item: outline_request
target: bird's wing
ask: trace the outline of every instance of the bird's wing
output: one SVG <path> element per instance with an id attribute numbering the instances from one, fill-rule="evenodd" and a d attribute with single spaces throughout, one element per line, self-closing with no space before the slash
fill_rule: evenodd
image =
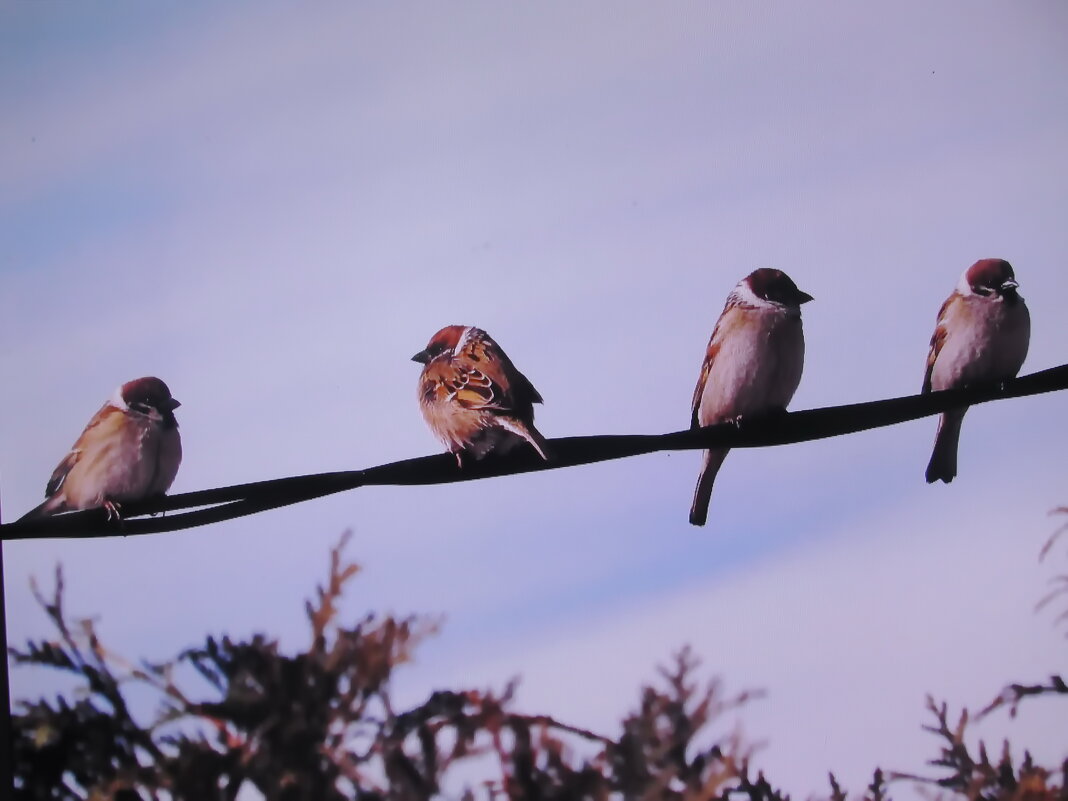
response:
<path id="1" fill-rule="evenodd" d="M 529 408 L 531 404 L 544 402 L 541 396 L 532 384 L 514 365 L 497 343 L 486 335 L 469 341 L 452 362 L 458 371 L 466 376 L 468 394 L 458 393 L 459 401 L 468 407 L 504 411 L 516 411 Z"/>
<path id="2" fill-rule="evenodd" d="M 72 469 L 84 458 L 99 454 L 101 448 L 114 441 L 126 419 L 122 410 L 108 402 L 91 419 L 69 452 L 54 470 L 46 487 L 46 498 L 55 495 L 62 487 Z"/>
<path id="3" fill-rule="evenodd" d="M 921 394 L 931 393 L 931 386 L 933 369 L 947 336 L 948 330 L 946 323 L 946 317 L 950 304 L 955 299 L 951 295 L 942 305 L 939 312 L 935 329 L 931 339 L 926 364 L 925 374 Z"/>

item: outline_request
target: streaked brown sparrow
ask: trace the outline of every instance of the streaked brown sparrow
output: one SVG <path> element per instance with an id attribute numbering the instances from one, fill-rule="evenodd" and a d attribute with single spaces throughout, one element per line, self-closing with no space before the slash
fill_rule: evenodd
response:
<path id="1" fill-rule="evenodd" d="M 1000 381 L 1016 376 L 1026 359 L 1030 336 L 1030 315 L 1019 291 L 1012 266 L 1004 259 L 983 259 L 970 266 L 960 278 L 954 291 L 942 305 L 931 341 L 922 389 L 923 393 Z M 957 453 L 961 425 L 968 406 L 943 413 L 940 418 L 933 451 L 925 473 L 928 484 L 940 480 L 949 484 L 957 474 Z"/>
<path id="2" fill-rule="evenodd" d="M 760 268 L 743 278 L 730 293 L 712 334 L 693 397 L 691 427 L 696 428 L 785 409 L 799 385 L 804 361 L 804 342 L 800 306 L 813 299 L 780 270 Z M 717 448 L 704 451 L 704 460 L 695 491 L 689 518 L 691 525 L 704 525 L 715 478 L 730 448 Z"/>
<path id="3" fill-rule="evenodd" d="M 163 495 L 170 487 L 177 473 L 182 457 L 181 438 L 173 411 L 180 405 L 164 382 L 156 377 L 143 377 L 124 383 L 91 419 L 70 451 L 55 469 L 46 487 L 46 501 L 23 517 L 25 519 L 53 515 L 61 512 L 99 507 L 107 508 L 109 518 L 119 516 L 119 504 Z"/>
<path id="4" fill-rule="evenodd" d="M 464 453 L 478 460 L 491 451 L 505 453 L 524 441 L 544 459 L 549 459 L 547 442 L 534 425 L 533 403 L 542 403 L 542 397 L 527 378 L 516 368 L 502 349 L 485 331 L 473 326 L 452 325 L 441 329 L 431 338 L 426 348 L 411 358 L 424 365 L 418 383 L 419 405 L 426 423 L 462 466 Z"/>

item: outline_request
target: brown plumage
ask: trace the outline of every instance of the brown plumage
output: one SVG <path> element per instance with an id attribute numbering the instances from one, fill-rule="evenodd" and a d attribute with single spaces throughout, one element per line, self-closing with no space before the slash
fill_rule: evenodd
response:
<path id="1" fill-rule="evenodd" d="M 691 427 L 696 428 L 785 409 L 799 385 L 804 361 L 804 343 L 800 306 L 812 300 L 811 296 L 801 291 L 784 272 L 762 267 L 740 281 L 730 293 L 710 339 L 694 393 L 691 408 Z M 711 494 L 717 474 L 729 452 L 729 448 L 711 448 L 705 452 L 689 515 L 690 524 L 701 526 L 706 523 Z"/>
<path id="2" fill-rule="evenodd" d="M 99 507 L 107 508 L 109 517 L 119 517 L 119 503 L 142 500 L 164 494 L 173 482 L 181 461 L 182 452 L 178 425 L 173 412 L 179 405 L 164 382 L 154 377 L 144 377 L 123 384 L 92 418 L 70 451 L 55 469 L 46 486 L 46 501 L 23 517 L 27 519 L 53 515 L 61 512 Z"/>
<path id="3" fill-rule="evenodd" d="M 1006 380 L 1017 375 L 1027 355 L 1030 335 L 1030 318 L 1011 264 L 1003 259 L 982 259 L 968 268 L 960 278 L 954 291 L 941 306 L 929 349 L 922 389 L 924 393 Z M 938 481 L 951 482 L 957 474 L 957 451 L 962 422 L 968 407 L 948 411 L 940 416 L 934 447 L 925 474 L 927 483 Z"/>
<path id="4" fill-rule="evenodd" d="M 542 402 L 542 397 L 527 378 L 518 370 L 497 343 L 483 330 L 470 326 L 451 325 L 434 334 L 426 348 L 411 358 L 425 365 L 420 376 L 418 390 L 420 409 L 427 424 L 462 466 L 462 454 L 469 454 L 477 460 L 491 451 L 504 453 L 523 442 L 529 443 L 543 459 L 549 459 L 547 443 L 535 426 L 533 404 Z"/>

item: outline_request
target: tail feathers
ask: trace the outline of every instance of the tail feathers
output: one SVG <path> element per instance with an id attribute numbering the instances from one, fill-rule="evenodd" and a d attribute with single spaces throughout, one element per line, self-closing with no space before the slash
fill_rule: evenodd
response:
<path id="1" fill-rule="evenodd" d="M 35 520 L 54 515 L 67 510 L 65 498 L 62 493 L 58 493 L 48 498 L 42 503 L 19 518 L 16 522 L 22 522 Z"/>
<path id="2" fill-rule="evenodd" d="M 933 450 L 925 475 L 927 483 L 932 483 L 940 480 L 949 484 L 957 474 L 957 459 L 958 445 L 962 421 L 967 408 L 944 413 L 940 418 Z"/>
<path id="3" fill-rule="evenodd" d="M 531 424 L 529 427 L 527 440 L 538 453 L 543 460 L 549 461 L 552 454 L 551 448 L 546 440 L 536 428 Z"/>
<path id="4" fill-rule="evenodd" d="M 704 451 L 704 462 L 697 483 L 689 516 L 689 522 L 696 526 L 703 526 L 706 522 L 710 499 L 715 479 L 722 464 L 730 449 L 716 449 Z"/>
<path id="5" fill-rule="evenodd" d="M 542 459 L 548 461 L 551 457 L 551 449 L 546 440 L 535 427 L 532 422 L 527 423 L 514 418 L 499 417 L 496 422 L 504 429 L 517 435 L 530 444 L 537 452 Z"/>

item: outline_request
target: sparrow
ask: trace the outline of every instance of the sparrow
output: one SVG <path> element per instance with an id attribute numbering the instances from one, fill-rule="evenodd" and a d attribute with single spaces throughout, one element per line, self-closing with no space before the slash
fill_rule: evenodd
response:
<path id="1" fill-rule="evenodd" d="M 804 344 L 800 306 L 812 300 L 812 296 L 800 290 L 783 271 L 761 267 L 742 279 L 731 292 L 713 330 L 692 400 L 691 429 L 784 410 L 798 387 L 804 363 Z M 730 448 L 706 449 L 689 516 L 689 523 L 704 526 L 715 478 Z"/>
<path id="2" fill-rule="evenodd" d="M 109 519 L 120 519 L 120 503 L 135 502 L 164 494 L 172 484 L 181 462 L 182 451 L 178 425 L 173 412 L 180 405 L 163 381 L 155 377 L 143 377 L 122 384 L 89 422 L 67 455 L 55 469 L 46 487 L 46 501 L 23 516 L 23 520 L 49 516 L 63 512 L 100 507 L 107 509 Z"/>
<path id="3" fill-rule="evenodd" d="M 462 468 L 464 453 L 480 459 L 491 451 L 503 454 L 525 441 L 544 459 L 548 460 L 549 446 L 533 423 L 533 403 L 543 403 L 542 397 L 527 378 L 516 368 L 502 349 L 484 330 L 471 326 L 451 325 L 441 329 L 431 338 L 425 349 L 414 355 L 411 360 L 424 364 L 418 383 L 418 396 L 421 413 L 430 429 L 456 457 L 458 465 Z"/>
<path id="4" fill-rule="evenodd" d="M 1030 314 L 1023 299 L 1018 293 L 1019 286 L 1009 261 L 991 258 L 978 261 L 964 272 L 952 294 L 944 302 L 939 312 L 927 359 L 922 393 L 996 382 L 1015 377 L 1021 368 L 1028 352 L 1030 333 Z M 968 406 L 943 413 L 940 418 L 933 450 L 925 475 L 927 483 L 938 481 L 951 482 L 957 473 L 957 452 L 961 425 Z"/>

